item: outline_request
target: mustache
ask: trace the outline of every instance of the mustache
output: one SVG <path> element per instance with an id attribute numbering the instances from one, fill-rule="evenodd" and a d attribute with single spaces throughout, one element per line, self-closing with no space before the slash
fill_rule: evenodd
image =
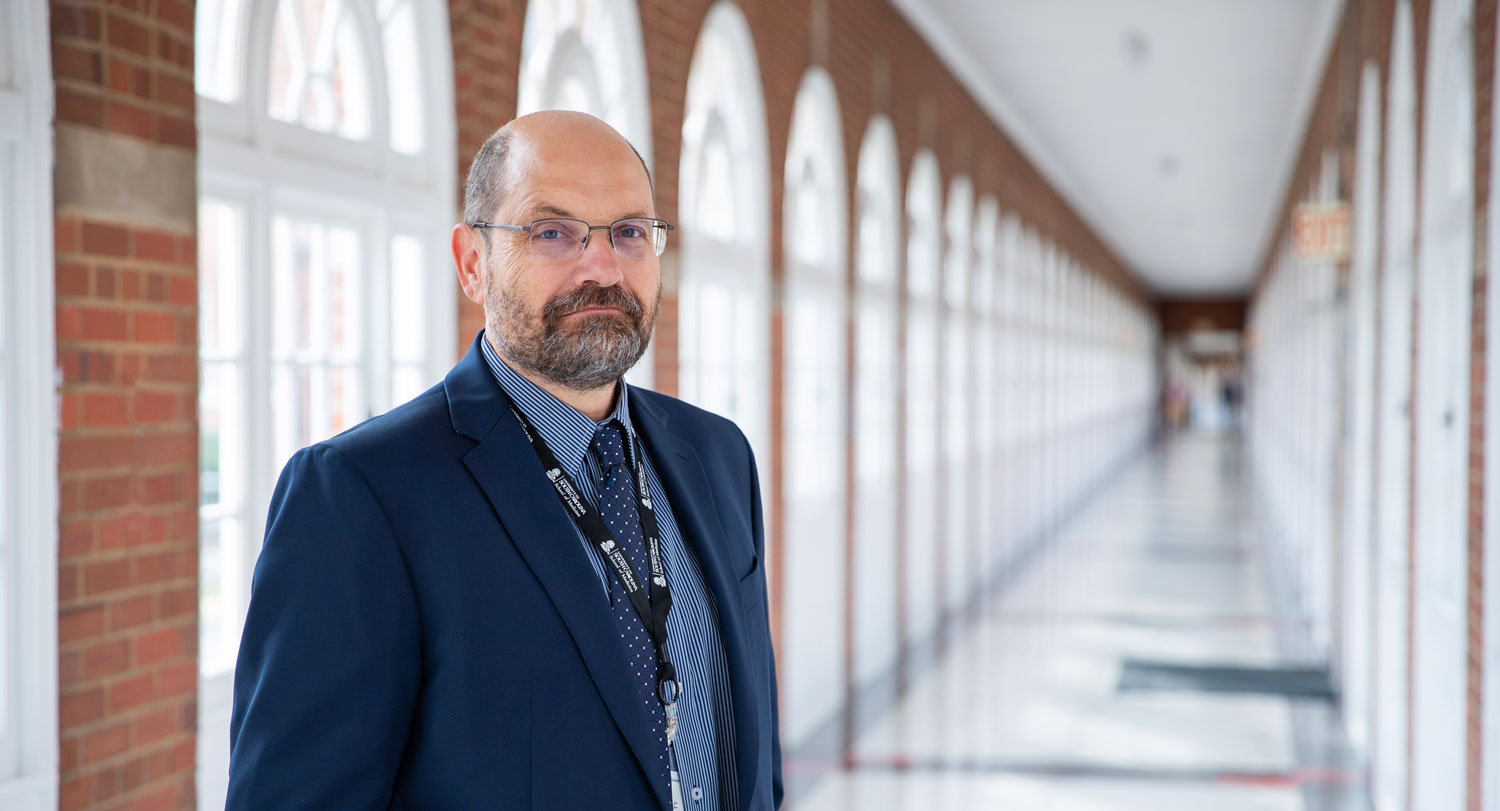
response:
<path id="1" fill-rule="evenodd" d="M 549 328 L 555 328 L 563 317 L 577 311 L 594 307 L 614 307 L 624 312 L 634 322 L 639 324 L 643 311 L 643 306 L 637 298 L 618 286 L 604 287 L 589 285 L 577 289 L 550 301 L 544 306 L 542 314 L 544 321 Z"/>

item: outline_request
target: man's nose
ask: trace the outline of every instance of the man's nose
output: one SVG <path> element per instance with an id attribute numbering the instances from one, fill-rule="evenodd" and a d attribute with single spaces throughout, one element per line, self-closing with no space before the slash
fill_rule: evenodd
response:
<path id="1" fill-rule="evenodd" d="M 593 282 L 605 287 L 616 285 L 624 279 L 617 256 L 613 249 L 608 232 L 600 230 L 591 232 L 581 255 L 576 273 L 578 283 Z"/>

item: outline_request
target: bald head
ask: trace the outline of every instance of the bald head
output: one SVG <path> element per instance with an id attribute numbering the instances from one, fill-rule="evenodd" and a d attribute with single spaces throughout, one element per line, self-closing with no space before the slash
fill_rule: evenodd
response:
<path id="1" fill-rule="evenodd" d="M 464 222 L 489 221 L 510 194 L 518 177 L 558 162 L 598 161 L 602 165 L 633 159 L 643 173 L 647 189 L 654 201 L 654 186 L 648 168 L 639 153 L 623 136 L 602 120 L 581 112 L 549 110 L 518 117 L 500 128 L 487 139 L 471 165 L 465 185 Z"/>

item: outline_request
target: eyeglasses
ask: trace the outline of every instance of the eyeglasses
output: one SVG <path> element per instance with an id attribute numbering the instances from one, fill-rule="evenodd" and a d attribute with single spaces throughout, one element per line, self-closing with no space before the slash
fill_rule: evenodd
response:
<path id="1" fill-rule="evenodd" d="M 651 218 L 630 218 L 618 220 L 608 225 L 591 225 L 579 219 L 559 218 L 533 221 L 529 226 L 496 224 L 477 222 L 469 224 L 475 228 L 488 228 L 527 233 L 530 247 L 538 257 L 546 260 L 567 261 L 575 259 L 582 255 L 594 230 L 607 230 L 614 253 L 621 258 L 635 260 L 660 256 L 665 248 L 668 234 L 675 227 L 663 220 Z"/>

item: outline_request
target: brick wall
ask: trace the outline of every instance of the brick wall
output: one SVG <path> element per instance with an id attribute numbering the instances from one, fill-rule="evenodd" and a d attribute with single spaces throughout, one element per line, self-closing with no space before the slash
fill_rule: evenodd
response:
<path id="1" fill-rule="evenodd" d="M 60 808 L 192 809 L 197 687 L 197 524 L 195 150 L 191 1 L 138 0 L 118 3 L 54 2 L 51 21 L 56 91 L 55 237 L 57 362 L 61 372 L 59 594 Z"/>

